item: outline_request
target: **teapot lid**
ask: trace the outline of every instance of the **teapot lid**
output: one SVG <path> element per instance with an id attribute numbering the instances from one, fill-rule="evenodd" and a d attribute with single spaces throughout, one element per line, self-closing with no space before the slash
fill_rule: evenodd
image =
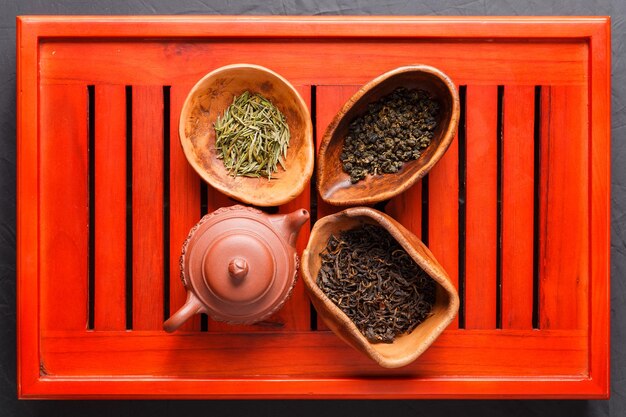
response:
<path id="1" fill-rule="evenodd" d="M 194 292 L 205 305 L 210 316 L 216 320 L 234 323 L 253 323 L 264 319 L 280 308 L 289 295 L 294 283 L 297 270 L 297 256 L 294 248 L 289 245 L 286 239 L 270 220 L 272 216 L 254 208 L 237 205 L 230 207 L 222 208 L 205 216 L 192 229 L 184 244 L 180 262 L 182 279 L 186 287 Z"/>

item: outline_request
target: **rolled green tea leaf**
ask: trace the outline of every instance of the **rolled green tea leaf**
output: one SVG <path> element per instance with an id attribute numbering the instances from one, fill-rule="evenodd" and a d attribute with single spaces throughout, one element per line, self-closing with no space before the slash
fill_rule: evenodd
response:
<path id="1" fill-rule="evenodd" d="M 277 170 L 279 165 L 285 170 L 284 158 L 286 158 L 290 139 L 290 131 L 284 115 L 266 98 L 259 94 L 252 94 L 248 90 L 239 96 L 234 97 L 233 102 L 225 111 L 222 117 L 218 117 L 214 125 L 216 136 L 216 149 L 218 158 L 222 159 L 226 168 L 231 176 L 264 177 L 270 179 Z"/>
<path id="2" fill-rule="evenodd" d="M 348 133 L 345 138 L 340 158 L 344 172 L 350 175 L 351 183 L 357 183 L 368 175 L 377 175 L 398 172 L 406 162 L 418 159 L 421 155 L 423 150 L 429 146 L 437 125 L 437 116 L 439 112 L 439 105 L 427 91 L 418 89 L 409 90 L 403 87 L 399 87 L 391 93 L 370 104 L 366 113 L 350 122 Z"/>

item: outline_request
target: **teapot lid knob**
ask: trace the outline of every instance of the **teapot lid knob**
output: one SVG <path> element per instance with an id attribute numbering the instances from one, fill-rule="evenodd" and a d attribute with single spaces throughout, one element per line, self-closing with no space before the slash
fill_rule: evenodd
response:
<path id="1" fill-rule="evenodd" d="M 247 276 L 249 269 L 248 264 L 245 259 L 240 257 L 236 257 L 229 262 L 228 268 L 229 274 L 232 279 L 236 281 L 243 280 Z"/>
<path id="2" fill-rule="evenodd" d="M 276 271 L 274 257 L 270 248 L 266 241 L 254 233 L 250 233 L 234 230 L 226 233 L 214 240 L 205 253 L 203 264 L 205 282 L 215 296 L 225 301 L 245 304 L 254 302 L 263 296 L 273 284 Z"/>

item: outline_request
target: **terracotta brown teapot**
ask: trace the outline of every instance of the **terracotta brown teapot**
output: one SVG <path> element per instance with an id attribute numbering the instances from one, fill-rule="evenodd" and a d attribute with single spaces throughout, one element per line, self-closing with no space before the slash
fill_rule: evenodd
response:
<path id="1" fill-rule="evenodd" d="M 298 260 L 295 244 L 299 230 L 309 218 L 309 213 L 303 209 L 284 215 L 270 215 L 250 207 L 236 205 L 217 210 L 203 217 L 191 230 L 183 246 L 180 260 L 181 278 L 188 293 L 186 303 L 163 324 L 164 330 L 172 332 L 182 325 L 188 318 L 198 313 L 206 313 L 214 319 L 235 324 L 251 324 L 265 319 L 281 307 L 289 296 L 296 279 Z"/>

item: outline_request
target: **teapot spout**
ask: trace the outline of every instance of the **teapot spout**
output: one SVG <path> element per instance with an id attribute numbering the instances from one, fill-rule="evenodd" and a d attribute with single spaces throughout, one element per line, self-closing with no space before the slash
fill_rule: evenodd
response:
<path id="1" fill-rule="evenodd" d="M 290 245 L 295 247 L 295 245 L 298 233 L 302 226 L 306 223 L 310 216 L 308 211 L 304 209 L 300 209 L 288 214 L 272 216 L 272 222 L 287 240 Z"/>

